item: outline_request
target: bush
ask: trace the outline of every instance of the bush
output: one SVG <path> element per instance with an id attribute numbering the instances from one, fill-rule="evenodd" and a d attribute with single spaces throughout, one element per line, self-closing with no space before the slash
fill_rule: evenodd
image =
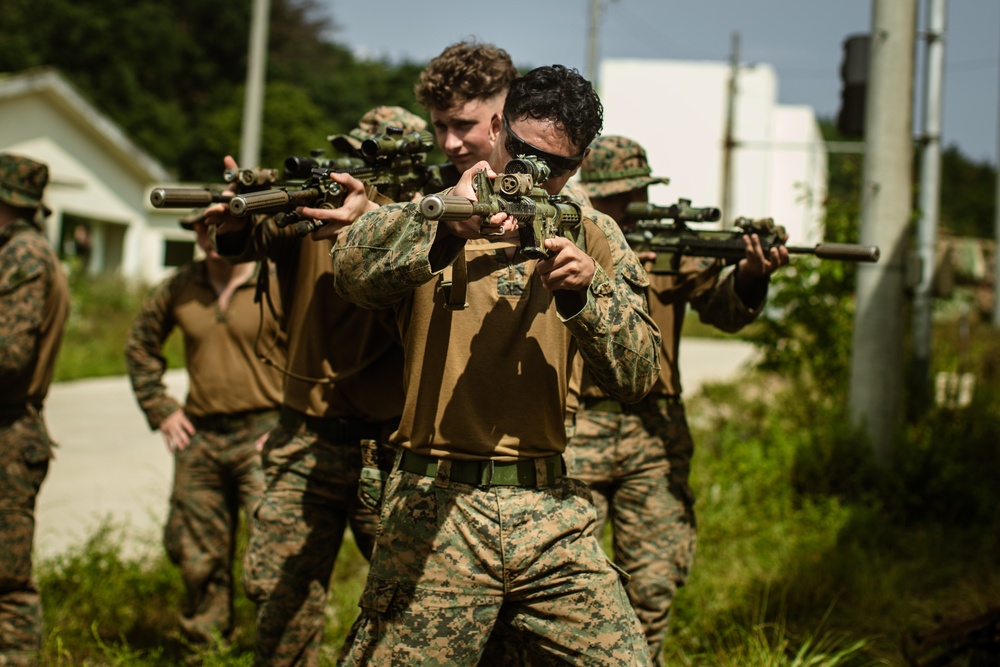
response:
<path id="1" fill-rule="evenodd" d="M 71 312 L 66 327 L 54 374 L 55 381 L 65 381 L 84 378 L 126 374 L 124 350 L 129 330 L 139 310 L 146 291 L 145 287 L 130 286 L 120 278 L 105 276 L 96 277 L 77 275 L 71 281 Z M 169 368 L 184 368 L 183 343 L 181 336 L 172 335 L 164 346 Z"/>

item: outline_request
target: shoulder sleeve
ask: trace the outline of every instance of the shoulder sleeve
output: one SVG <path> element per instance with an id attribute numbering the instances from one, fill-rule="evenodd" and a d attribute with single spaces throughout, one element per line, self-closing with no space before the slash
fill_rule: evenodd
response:
<path id="1" fill-rule="evenodd" d="M 417 203 L 400 203 L 384 206 L 363 215 L 340 233 L 331 253 L 333 262 L 335 290 L 346 300 L 366 308 L 382 308 L 394 305 L 416 288 L 429 280 L 441 270 L 431 267 L 431 253 L 438 230 L 438 223 L 426 219 L 420 214 Z M 453 262 L 462 244 L 451 244 L 444 266 Z"/>
<path id="2" fill-rule="evenodd" d="M 583 309 L 565 322 L 577 342 L 578 348 L 594 380 L 609 394 L 625 402 L 633 402 L 642 398 L 656 382 L 660 368 L 660 332 L 648 312 L 646 291 L 649 285 L 648 278 L 618 227 L 611 218 L 592 209 L 584 209 L 587 252 L 595 259 L 596 269 Z"/>
<path id="3" fill-rule="evenodd" d="M 714 261 L 707 258 L 685 257 L 680 268 L 696 286 L 689 300 L 693 310 L 697 312 L 701 321 L 728 333 L 735 333 L 755 320 L 763 310 L 769 281 L 764 281 L 762 290 L 763 300 L 755 307 L 749 307 L 735 290 L 735 266 L 724 271 L 720 261 Z"/>
<path id="4" fill-rule="evenodd" d="M 173 314 L 174 297 L 181 285 L 191 278 L 193 264 L 183 267 L 172 277 L 160 283 L 145 300 L 130 330 L 125 347 L 125 357 L 127 369 L 136 398 L 152 429 L 157 429 L 166 417 L 182 407 L 180 402 L 168 395 L 163 379 L 167 364 L 162 351 L 164 343 L 176 324 Z"/>
<path id="5" fill-rule="evenodd" d="M 0 319 L 0 377 L 21 375 L 36 359 L 39 333 L 45 314 L 45 304 L 51 289 L 53 273 L 56 269 L 54 257 L 45 240 L 39 236 L 31 234 L 17 234 L 0 251 L 0 311 L 3 315 Z"/>

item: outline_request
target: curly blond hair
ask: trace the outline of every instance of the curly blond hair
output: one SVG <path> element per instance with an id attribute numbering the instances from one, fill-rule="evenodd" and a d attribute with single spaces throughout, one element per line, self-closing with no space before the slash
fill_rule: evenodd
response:
<path id="1" fill-rule="evenodd" d="M 414 90 L 418 102 L 426 109 L 450 109 L 471 100 L 490 99 L 498 95 L 505 95 L 510 84 L 519 74 L 507 51 L 490 44 L 463 41 L 448 46 L 440 55 L 433 59 L 421 73 Z"/>

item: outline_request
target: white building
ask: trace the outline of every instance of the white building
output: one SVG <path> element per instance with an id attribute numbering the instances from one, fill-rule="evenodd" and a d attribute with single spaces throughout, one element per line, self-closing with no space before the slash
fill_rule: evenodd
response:
<path id="1" fill-rule="evenodd" d="M 600 69 L 599 91 L 605 110 L 604 133 L 625 135 L 640 142 L 646 148 L 654 175 L 670 178 L 670 184 L 651 186 L 650 201 L 666 206 L 682 198 L 691 200 L 693 207 L 724 206 L 723 178 L 731 69 L 727 63 L 653 60 L 605 59 Z M 777 104 L 778 80 L 770 65 L 742 65 L 738 71 L 733 119 L 734 147 L 731 160 L 732 196 L 731 212 L 723 210 L 723 219 L 771 217 L 789 232 L 789 245 L 813 245 L 822 239 L 827 173 L 827 152 L 812 108 Z"/>
<path id="2" fill-rule="evenodd" d="M 0 151 L 22 155 L 48 164 L 50 179 L 44 199 L 53 212 L 45 223 L 50 240 L 61 257 L 71 252 L 74 230 L 82 225 L 89 233 L 92 248 L 86 269 L 90 274 L 111 273 L 151 284 L 160 280 L 170 268 L 190 260 L 194 253 L 193 235 L 179 227 L 177 220 L 188 211 L 153 209 L 149 203 L 149 191 L 173 179 L 158 162 L 135 145 L 118 127 L 79 94 L 56 70 L 44 68 L 13 75 L 0 75 Z"/>

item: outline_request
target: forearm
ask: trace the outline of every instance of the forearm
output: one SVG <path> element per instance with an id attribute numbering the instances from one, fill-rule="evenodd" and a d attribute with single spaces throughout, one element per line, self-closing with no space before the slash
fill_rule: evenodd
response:
<path id="1" fill-rule="evenodd" d="M 127 370 L 137 402 L 144 413 L 151 428 L 157 429 L 166 417 L 181 407 L 179 402 L 169 395 L 162 379 L 168 365 L 162 351 L 163 345 L 172 327 L 166 314 L 166 290 L 160 289 L 144 303 L 139 315 L 132 325 L 125 346 L 125 358 Z"/>
<path id="2" fill-rule="evenodd" d="M 594 380 L 609 394 L 625 402 L 633 402 L 643 397 L 656 382 L 660 367 L 660 332 L 647 312 L 644 290 L 638 285 L 630 285 L 623 277 L 613 281 L 599 266 L 590 287 L 586 292 L 586 300 L 580 312 L 564 321 L 577 341 L 578 348 Z"/>
<path id="3" fill-rule="evenodd" d="M 755 320 L 762 311 L 767 295 L 769 280 L 764 278 L 754 281 L 755 287 L 752 295 L 742 296 L 737 286 L 735 270 L 729 272 L 711 288 L 691 299 L 692 308 L 698 313 L 701 321 L 728 333 L 735 333 Z"/>
<path id="4" fill-rule="evenodd" d="M 457 246 L 443 237 L 435 244 L 438 234 L 444 234 L 436 222 L 424 220 L 415 204 L 406 203 L 385 206 L 364 215 L 341 232 L 332 252 L 336 290 L 346 300 L 366 308 L 380 308 L 393 305 L 418 286 L 424 284 L 454 259 L 463 244 Z M 440 266 L 432 266 L 432 255 L 435 263 L 444 263 Z"/>

